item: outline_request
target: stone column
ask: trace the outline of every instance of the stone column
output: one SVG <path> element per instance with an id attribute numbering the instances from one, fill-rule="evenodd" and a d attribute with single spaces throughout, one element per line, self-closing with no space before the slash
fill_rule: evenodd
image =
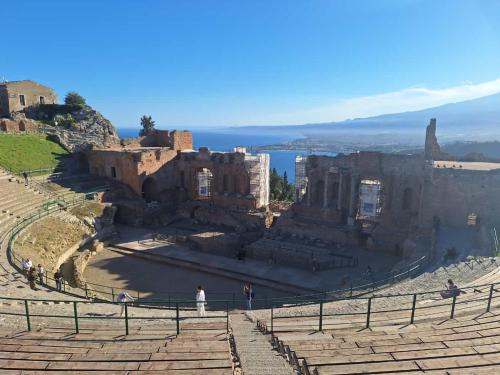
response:
<path id="1" fill-rule="evenodd" d="M 339 178 L 338 187 L 337 208 L 337 210 L 341 210 L 342 208 L 342 197 L 343 179 L 343 173 L 340 169 L 338 174 Z"/>
<path id="2" fill-rule="evenodd" d="M 308 207 L 311 207 L 311 200 L 312 188 L 312 184 L 309 180 L 306 189 L 306 202 Z"/>
<path id="3" fill-rule="evenodd" d="M 328 180 L 329 174 L 330 173 L 326 172 L 324 184 L 323 202 L 323 208 L 328 208 Z"/>
<path id="4" fill-rule="evenodd" d="M 357 193 L 357 185 L 358 176 L 354 174 L 351 174 L 350 194 L 349 209 L 349 216 L 353 219 L 356 213 Z"/>

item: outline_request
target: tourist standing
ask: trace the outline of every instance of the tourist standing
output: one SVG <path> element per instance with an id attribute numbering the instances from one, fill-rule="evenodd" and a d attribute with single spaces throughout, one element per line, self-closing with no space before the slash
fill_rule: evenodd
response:
<path id="1" fill-rule="evenodd" d="M 63 284 L 64 282 L 61 270 L 59 269 L 58 268 L 54 275 L 54 277 L 56 284 L 57 291 L 62 292 L 63 288 Z"/>
<path id="2" fill-rule="evenodd" d="M 206 313 L 205 308 L 206 300 L 205 293 L 203 288 L 200 284 L 197 288 L 196 299 L 196 303 L 198 315 L 200 317 L 206 317 Z"/>
<path id="3" fill-rule="evenodd" d="M 28 279 L 30 287 L 33 290 L 37 290 L 35 282 L 36 278 L 36 271 L 35 267 L 31 267 L 31 268 L 28 273 Z"/>
<path id="4" fill-rule="evenodd" d="M 28 186 L 29 182 L 28 179 L 28 175 L 26 171 L 23 171 L 22 174 L 24 178 L 25 184 L 25 186 Z"/>
<path id="5" fill-rule="evenodd" d="M 252 310 L 252 300 L 254 299 L 254 295 L 252 287 L 250 283 L 246 283 L 244 286 L 243 291 L 243 293 L 246 299 L 247 306 L 247 310 Z"/>
<path id="6" fill-rule="evenodd" d="M 28 277 L 29 272 L 33 266 L 32 261 L 28 258 L 27 258 L 22 265 L 23 271 L 24 274 L 27 279 Z"/>
<path id="7" fill-rule="evenodd" d="M 125 306 L 126 302 L 133 302 L 134 300 L 127 292 L 123 291 L 119 293 L 117 297 L 117 302 L 118 302 L 123 305 L 121 305 L 121 309 L 120 316 L 124 316 L 123 315 L 125 311 Z"/>
<path id="8" fill-rule="evenodd" d="M 37 272 L 39 280 L 39 284 L 43 286 L 44 284 L 44 277 L 45 271 L 42 265 L 40 264 L 38 264 L 37 268 Z"/>

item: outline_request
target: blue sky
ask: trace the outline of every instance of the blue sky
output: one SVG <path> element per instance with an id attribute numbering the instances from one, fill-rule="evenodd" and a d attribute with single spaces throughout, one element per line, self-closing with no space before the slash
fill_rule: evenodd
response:
<path id="1" fill-rule="evenodd" d="M 162 128 L 240 125 L 296 124 L 328 121 L 422 108 L 500 92 L 500 1 L 492 0 L 371 0 L 361 1 L 305 0 L 199 1 L 127 0 L 0 0 L 2 28 L 9 31 L 9 38 L 4 39 L 0 59 L 0 78 L 11 80 L 32 79 L 54 87 L 61 98 L 69 90 L 76 90 L 119 127 L 135 127 L 141 114 L 150 114 Z"/>

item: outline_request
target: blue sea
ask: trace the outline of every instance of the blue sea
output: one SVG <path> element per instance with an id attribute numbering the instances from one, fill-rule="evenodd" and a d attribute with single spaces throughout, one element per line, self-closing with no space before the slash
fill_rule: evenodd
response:
<path id="1" fill-rule="evenodd" d="M 241 146 L 246 147 L 249 152 L 252 146 L 263 146 L 272 144 L 285 143 L 295 139 L 300 138 L 300 134 L 278 134 L 274 133 L 268 134 L 252 134 L 247 131 L 240 131 L 234 129 L 222 129 L 211 131 L 201 131 L 193 130 L 193 138 L 194 148 L 207 147 L 213 151 L 231 151 L 235 147 Z M 307 155 L 311 152 L 298 150 L 272 150 L 268 151 L 260 151 L 270 154 L 271 163 L 271 167 L 276 169 L 282 176 L 286 170 L 289 181 L 294 183 L 295 177 L 295 157 L 298 155 Z M 121 138 L 129 138 L 138 136 L 138 129 L 130 129 L 121 128 L 117 130 Z M 337 153 L 329 152 L 315 153 L 317 154 L 335 156 Z"/>

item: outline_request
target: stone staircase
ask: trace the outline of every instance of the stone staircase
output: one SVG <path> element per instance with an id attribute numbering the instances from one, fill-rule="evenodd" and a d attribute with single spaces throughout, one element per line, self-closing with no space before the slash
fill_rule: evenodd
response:
<path id="1" fill-rule="evenodd" d="M 293 375 L 294 373 L 292 368 L 277 351 L 273 350 L 269 342 L 258 330 L 253 322 L 243 313 L 231 314 L 231 326 L 238 354 L 241 364 L 242 370 L 245 375 Z"/>

